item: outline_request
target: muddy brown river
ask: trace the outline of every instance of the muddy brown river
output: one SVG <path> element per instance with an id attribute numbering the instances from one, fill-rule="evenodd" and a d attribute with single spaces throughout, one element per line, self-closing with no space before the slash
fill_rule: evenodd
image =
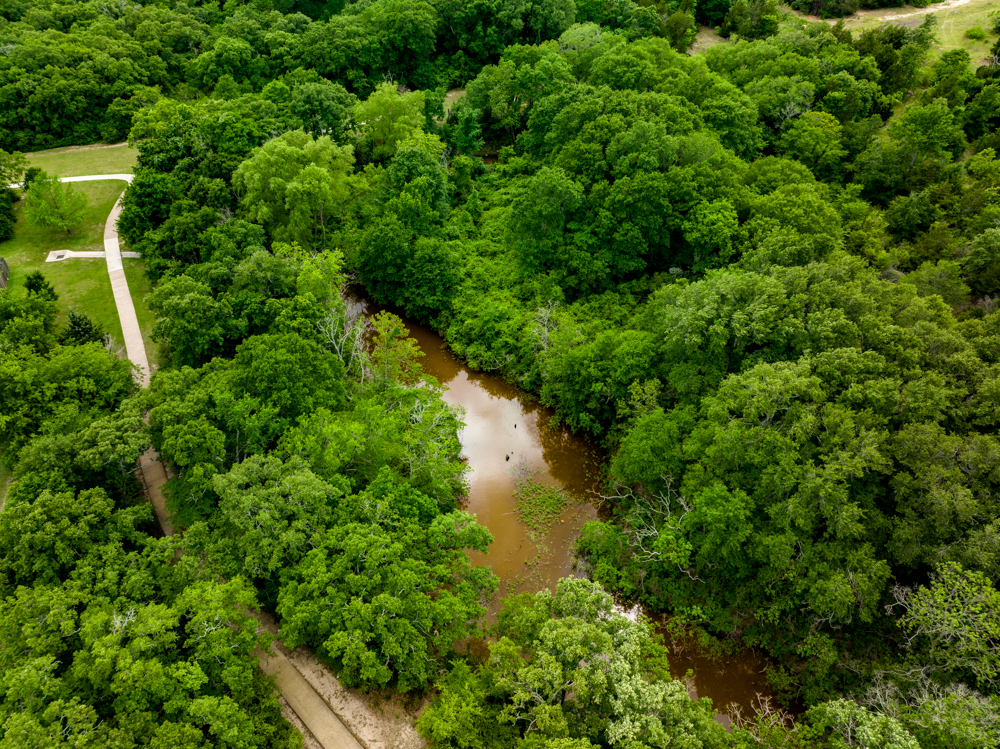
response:
<path id="1" fill-rule="evenodd" d="M 533 592 L 548 587 L 553 589 L 560 578 L 583 574 L 573 548 L 584 523 L 597 519 L 596 493 L 600 487 L 602 453 L 582 438 L 552 423 L 553 411 L 497 376 L 471 371 L 448 350 L 442 338 L 427 327 L 402 318 L 425 356 L 420 360 L 425 372 L 436 378 L 445 389 L 443 400 L 464 410 L 465 426 L 459 438 L 469 467 L 467 509 L 495 538 L 487 553 L 470 552 L 473 563 L 490 565 L 501 581 L 500 591 L 492 605 L 490 616 L 495 615 L 499 599 L 515 592 Z M 749 650 L 733 657 L 709 658 L 690 638 L 668 639 L 671 671 L 675 678 L 686 680 L 691 696 L 711 698 L 718 711 L 717 720 L 729 726 L 731 704 L 737 705 L 745 716 L 752 715 L 759 695 L 771 696 L 762 672 L 767 661 Z M 562 489 L 572 500 L 544 535 L 538 536 L 517 517 L 516 477 L 527 474 L 546 485 Z M 373 304 L 362 302 L 368 315 L 381 308 Z M 621 610 L 634 617 L 640 609 Z"/>

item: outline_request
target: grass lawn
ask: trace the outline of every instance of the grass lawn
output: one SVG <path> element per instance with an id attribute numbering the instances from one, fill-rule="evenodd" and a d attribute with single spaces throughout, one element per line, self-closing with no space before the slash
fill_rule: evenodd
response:
<path id="1" fill-rule="evenodd" d="M 60 315 L 59 321 L 64 323 L 67 310 L 85 311 L 121 344 L 122 335 L 105 259 L 75 259 L 47 264 L 44 259 L 52 250 L 103 251 L 103 235 L 105 222 L 115 202 L 123 190 L 125 184 L 120 181 L 98 181 L 77 184 L 77 188 L 87 196 L 88 205 L 82 223 L 69 235 L 59 230 L 29 226 L 23 216 L 23 200 L 14 205 L 17 221 L 14 238 L 0 244 L 0 254 L 7 259 L 11 272 L 9 283 L 11 290 L 22 286 L 28 273 L 39 269 L 53 285 L 59 297 Z"/>
<path id="2" fill-rule="evenodd" d="M 697 54 L 715 45 L 728 42 L 728 40 L 717 33 L 714 28 L 707 26 L 700 26 L 697 35 L 688 50 L 688 54 L 693 55 Z"/>
<path id="3" fill-rule="evenodd" d="M 459 89 L 452 89 L 447 92 L 443 105 L 445 112 L 445 117 L 449 113 L 451 108 L 458 100 L 464 96 L 466 92 L 464 88 Z"/>
<path id="4" fill-rule="evenodd" d="M 68 309 L 84 310 L 122 344 L 121 328 L 104 259 L 76 259 L 55 263 L 43 262 L 49 251 L 64 249 L 79 251 L 90 250 L 102 251 L 104 226 L 113 205 L 125 187 L 121 181 L 75 182 L 75 186 L 87 196 L 89 206 L 83 222 L 70 237 L 61 232 L 34 228 L 27 225 L 22 216 L 23 203 L 16 204 L 17 223 L 15 239 L 0 244 L 0 255 L 6 258 L 11 267 L 10 288 L 22 287 L 26 274 L 40 269 L 57 290 L 61 312 L 59 321 L 64 322 Z M 30 164 L 60 177 L 133 172 L 138 151 L 123 144 L 113 145 L 96 144 L 53 149 L 26 154 Z M 124 259 L 123 265 L 151 368 L 155 370 L 162 362 L 159 346 L 150 337 L 154 318 L 143 301 L 151 290 L 141 259 Z"/>
<path id="5" fill-rule="evenodd" d="M 874 28 L 889 23 L 912 27 L 921 24 L 928 13 L 935 14 L 938 22 L 935 32 L 937 39 L 933 49 L 938 54 L 955 49 L 967 49 L 972 59 L 973 67 L 983 63 L 997 35 L 991 31 L 990 12 L 1000 10 L 1000 4 L 995 0 L 946 0 L 926 8 L 918 9 L 908 6 L 860 12 L 854 16 L 845 19 L 845 27 L 856 32 Z M 978 41 L 964 37 L 965 30 L 975 26 L 980 26 L 989 33 L 986 40 Z"/>
<path id="6" fill-rule="evenodd" d="M 934 47 L 942 52 L 962 48 L 969 52 L 974 65 L 979 65 L 988 57 L 990 49 L 997 36 L 992 30 L 992 23 L 988 17 L 991 12 L 1000 10 L 1000 5 L 994 0 L 972 0 L 964 5 L 941 12 L 938 16 L 939 21 L 937 36 L 939 43 Z M 965 30 L 980 25 L 987 33 L 987 39 L 980 41 L 964 38 Z"/>
<path id="7" fill-rule="evenodd" d="M 119 345 L 123 344 L 121 328 L 105 260 L 79 258 L 46 264 L 45 258 L 52 250 L 103 251 L 104 225 L 112 208 L 125 186 L 123 182 L 111 180 L 79 183 L 74 186 L 87 196 L 88 206 L 81 225 L 70 235 L 57 230 L 30 227 L 23 217 L 23 201 L 14 205 L 17 221 L 14 239 L 0 243 L 0 256 L 6 258 L 11 270 L 9 289 L 16 294 L 28 273 L 39 269 L 52 284 L 59 297 L 60 316 L 57 321 L 64 324 L 68 310 L 84 311 L 103 326 Z M 158 349 L 149 339 L 153 319 L 144 302 L 144 297 L 149 291 L 141 260 L 124 260 L 126 275 L 151 366 L 159 363 Z"/>
<path id="8" fill-rule="evenodd" d="M 31 167 L 39 167 L 51 175 L 57 175 L 61 177 L 105 174 L 132 173 L 137 157 L 137 150 L 124 144 L 111 145 L 94 144 L 86 146 L 72 146 L 46 150 L 25 154 Z"/>

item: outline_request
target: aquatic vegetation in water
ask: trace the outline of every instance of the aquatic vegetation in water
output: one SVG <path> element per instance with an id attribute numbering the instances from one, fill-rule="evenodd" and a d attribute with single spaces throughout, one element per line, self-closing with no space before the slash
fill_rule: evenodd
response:
<path id="1" fill-rule="evenodd" d="M 525 466 L 519 466 L 514 469 L 515 473 L 515 494 L 517 501 L 517 514 L 520 520 L 530 528 L 529 536 L 534 542 L 546 534 L 571 500 L 562 488 L 546 485 L 537 479 L 537 471 L 532 471 Z"/>

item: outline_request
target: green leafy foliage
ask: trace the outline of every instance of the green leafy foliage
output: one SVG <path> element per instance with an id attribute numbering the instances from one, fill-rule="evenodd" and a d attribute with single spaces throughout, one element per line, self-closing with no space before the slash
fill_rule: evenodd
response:
<path id="1" fill-rule="evenodd" d="M 68 183 L 61 182 L 57 176 L 50 177 L 42 171 L 33 181 L 25 197 L 25 218 L 31 225 L 62 230 L 69 234 L 81 222 L 83 212 L 87 206 L 86 197 Z"/>
<path id="2" fill-rule="evenodd" d="M 670 679 L 665 649 L 652 636 L 646 622 L 632 622 L 614 611 L 611 597 L 598 586 L 586 580 L 563 579 L 555 593 L 549 591 L 507 599 L 495 629 L 498 639 L 490 645 L 490 659 L 475 672 L 458 663 L 442 686 L 441 696 L 421 717 L 417 729 L 436 746 L 474 747 L 494 745 L 524 736 L 523 746 L 536 745 L 571 746 L 596 745 L 665 747 L 678 742 L 697 747 L 724 747 L 726 732 L 714 720 L 708 702 L 690 700 L 683 683 Z M 513 737 L 504 727 L 513 726 Z"/>
<path id="3" fill-rule="evenodd" d="M 374 299 L 436 329 L 459 356 L 537 393 L 562 424 L 601 440 L 609 452 L 608 515 L 585 529 L 579 548 L 595 580 L 732 640 L 766 649 L 777 660 L 770 677 L 809 708 L 795 726 L 765 711 L 725 737 L 667 672 L 647 628 L 613 614 L 605 594 L 584 581 L 507 605 L 487 663 L 454 665 L 420 729 L 435 744 L 464 747 L 713 746 L 987 746 L 997 733 L 992 584 L 1000 573 L 998 545 L 998 199 L 996 71 L 955 50 L 931 57 L 935 20 L 863 30 L 783 18 L 773 1 L 676 3 L 380 0 L 346 5 L 103 8 L 55 3 L 5 10 L 0 145 L 9 149 L 124 135 L 139 147 L 138 175 L 125 194 L 120 233 L 143 257 L 156 290 L 148 298 L 171 363 L 137 399 L 129 369 L 92 343 L 61 348 L 57 301 L 34 279 L 27 294 L 0 298 L 3 461 L 12 465 L 11 509 L 35 502 L 67 528 L 68 541 L 14 529 L 46 552 L 35 571 L 10 560 L 10 577 L 43 595 L 74 578 L 77 561 L 115 542 L 129 555 L 157 545 L 120 529 L 136 498 L 129 465 L 150 443 L 173 468 L 168 501 L 186 532 L 182 574 L 205 573 L 129 603 L 165 641 L 178 642 L 192 599 L 246 601 L 196 587 L 221 574 L 279 612 L 289 642 L 312 645 L 353 685 L 420 690 L 438 679 L 456 640 L 474 635 L 496 581 L 464 554 L 488 544 L 488 534 L 455 506 L 464 492 L 458 413 L 445 404 L 402 320 L 385 311 L 366 322 L 343 288 L 355 276 Z M 238 678 L 184 670 L 184 710 L 156 712 L 142 688 L 94 703 L 108 669 L 95 659 L 66 671 L 75 679 L 50 707 L 10 714 L 12 736 L 111 731 L 138 712 L 165 717 L 136 741 L 156 746 L 215 741 L 251 745 L 247 669 Z M 562 506 L 563 497 L 523 481 L 523 514 L 540 532 Z M 718 26 L 729 41 L 687 56 L 695 20 Z M 856 2 L 794 2 L 796 10 L 828 16 L 854 12 Z M 38 672 L 65 677 L 62 650 Z M 6 152 L 0 160 L 15 181 L 25 164 Z M 107 528 L 73 507 L 84 496 Z M 41 683 L 5 674 L 3 684 Z"/>
<path id="4" fill-rule="evenodd" d="M 327 249 L 327 225 L 335 221 L 350 193 L 350 168 L 353 164 L 353 150 L 348 146 L 336 146 L 327 134 L 312 139 L 302 131 L 291 131 L 252 152 L 234 173 L 234 186 L 242 195 L 242 203 L 249 218 L 266 227 L 277 241 L 295 241 L 307 248 Z"/>
<path id="5" fill-rule="evenodd" d="M 432 677 L 436 654 L 446 655 L 454 642 L 468 636 L 485 611 L 482 599 L 496 591 L 497 580 L 488 569 L 471 567 L 463 548 L 484 551 L 493 538 L 466 513 L 456 512 L 439 515 L 433 502 L 417 493 L 393 487 L 389 472 L 383 474 L 362 494 L 348 499 L 337 509 L 341 519 L 297 565 L 284 571 L 278 605 L 288 646 L 306 642 L 337 662 L 347 684 L 377 689 L 393 681 L 401 691 L 423 687 Z"/>

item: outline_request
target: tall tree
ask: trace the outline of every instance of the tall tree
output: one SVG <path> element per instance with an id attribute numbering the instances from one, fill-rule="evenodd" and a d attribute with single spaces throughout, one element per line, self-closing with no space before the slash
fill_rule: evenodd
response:
<path id="1" fill-rule="evenodd" d="M 51 177 L 43 171 L 33 181 L 25 197 L 25 217 L 30 225 L 54 228 L 70 233 L 80 223 L 87 205 L 86 197 L 68 183 L 61 182 L 57 176 Z"/>
<path id="2" fill-rule="evenodd" d="M 249 158 L 238 167 L 233 176 L 234 186 L 241 194 L 241 203 L 249 219 L 264 225 L 276 240 L 287 242 L 295 241 L 308 248 L 325 249 L 329 240 L 329 232 L 342 218 L 342 213 L 351 190 L 354 157 L 352 146 L 337 146 L 328 134 L 314 139 L 302 130 L 288 132 L 252 152 Z"/>

